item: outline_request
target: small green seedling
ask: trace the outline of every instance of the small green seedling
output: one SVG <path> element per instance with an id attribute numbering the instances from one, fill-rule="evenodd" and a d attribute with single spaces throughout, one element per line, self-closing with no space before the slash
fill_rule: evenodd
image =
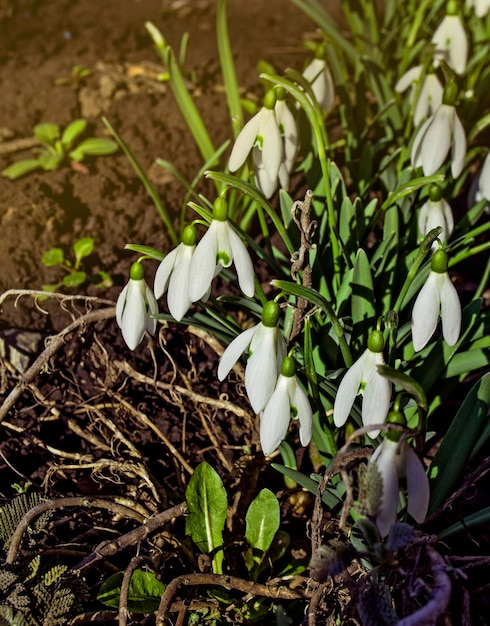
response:
<path id="1" fill-rule="evenodd" d="M 73 262 L 65 258 L 63 249 L 58 247 L 52 248 L 43 253 L 42 262 L 46 267 L 61 266 L 67 273 L 61 281 L 55 284 L 47 284 L 42 287 L 44 291 L 51 292 L 57 291 L 60 287 L 75 288 L 80 286 L 89 279 L 87 273 L 81 269 L 81 264 L 82 260 L 93 252 L 94 246 L 94 241 L 90 236 L 77 240 L 73 246 L 75 257 Z M 96 287 L 110 287 L 113 283 L 112 279 L 108 273 L 101 271 L 91 278 Z"/>
<path id="2" fill-rule="evenodd" d="M 70 76 L 62 77 L 55 80 L 55 86 L 67 86 L 78 87 L 83 81 L 86 78 L 92 74 L 91 70 L 80 65 L 75 65 L 72 69 Z"/>
<path id="3" fill-rule="evenodd" d="M 81 162 L 86 156 L 100 156 L 112 154 L 119 148 L 112 139 L 90 137 L 79 141 L 87 126 L 86 120 L 78 119 L 71 122 L 62 132 L 59 125 L 52 123 L 39 124 L 34 127 L 34 135 L 43 146 L 32 151 L 36 154 L 36 158 L 21 160 L 3 170 L 2 175 L 10 179 L 14 180 L 34 171 L 40 169 L 48 171 L 57 169 L 69 161 Z"/>

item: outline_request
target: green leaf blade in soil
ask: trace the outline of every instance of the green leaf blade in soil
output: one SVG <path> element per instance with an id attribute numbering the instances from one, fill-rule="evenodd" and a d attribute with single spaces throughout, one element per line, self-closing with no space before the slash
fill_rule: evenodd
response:
<path id="1" fill-rule="evenodd" d="M 264 488 L 252 502 L 249 507 L 246 516 L 246 527 L 245 536 L 251 547 L 266 552 L 269 548 L 278 529 L 280 524 L 280 509 L 278 501 L 275 495 L 268 489 Z"/>
<path id="2" fill-rule="evenodd" d="M 2 171 L 2 176 L 7 178 L 11 180 L 15 180 L 32 172 L 42 168 L 41 162 L 37 159 L 25 159 L 11 165 L 6 168 Z"/>
<path id="3" fill-rule="evenodd" d="M 93 252 L 94 246 L 94 239 L 91 237 L 85 237 L 80 239 L 73 245 L 73 249 L 75 253 L 76 261 L 75 267 L 78 267 L 82 259 L 88 256 Z"/>
<path id="4" fill-rule="evenodd" d="M 129 611 L 136 613 L 151 613 L 157 610 L 160 602 L 160 599 L 165 590 L 165 585 L 157 579 L 154 573 L 136 569 L 133 573 L 130 581 L 127 607 Z M 124 572 L 119 572 L 109 577 L 102 585 L 97 596 L 98 600 L 107 606 L 117 608 L 119 607 L 120 595 Z"/>
<path id="5" fill-rule="evenodd" d="M 63 264 L 64 258 L 64 251 L 60 248 L 56 247 L 48 250 L 43 253 L 42 258 L 42 263 L 47 267 L 59 265 Z"/>

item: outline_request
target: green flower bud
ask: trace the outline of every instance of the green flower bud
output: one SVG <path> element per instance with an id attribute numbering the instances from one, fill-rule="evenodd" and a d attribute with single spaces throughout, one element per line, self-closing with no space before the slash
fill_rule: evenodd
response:
<path id="1" fill-rule="evenodd" d="M 281 366 L 281 375 L 289 378 L 294 376 L 296 372 L 296 364 L 294 358 L 290 356 L 286 356 L 283 360 Z"/>
<path id="2" fill-rule="evenodd" d="M 280 309 L 279 305 L 274 301 L 268 301 L 264 306 L 261 319 L 262 323 L 265 327 L 273 328 L 277 326 L 278 321 L 279 317 Z"/>
<path id="3" fill-rule="evenodd" d="M 435 183 L 430 185 L 429 190 L 429 197 L 430 201 L 435 202 L 439 202 L 442 198 L 443 194 L 442 192 L 442 188 L 437 184 Z"/>
<path id="4" fill-rule="evenodd" d="M 459 8 L 457 0 L 449 0 L 446 6 L 446 15 L 450 16 L 454 16 L 459 14 Z"/>
<path id="5" fill-rule="evenodd" d="M 324 60 L 326 57 L 326 46 L 323 42 L 322 44 L 318 45 L 315 52 L 315 58 L 318 59 Z"/>
<path id="6" fill-rule="evenodd" d="M 266 94 L 264 98 L 264 102 L 263 105 L 266 109 L 273 110 L 277 99 L 276 94 L 274 89 L 270 89 Z"/>
<path id="7" fill-rule="evenodd" d="M 190 224 L 184 228 L 182 236 L 182 242 L 184 245 L 191 246 L 195 245 L 197 236 L 196 229 L 194 225 Z"/>
<path id="8" fill-rule="evenodd" d="M 454 106 L 457 98 L 458 92 L 458 88 L 455 82 L 451 80 L 444 87 L 442 103 L 445 105 Z"/>
<path id="9" fill-rule="evenodd" d="M 368 348 L 371 352 L 378 353 L 382 352 L 384 347 L 384 340 L 383 333 L 379 330 L 375 330 L 370 333 L 368 340 Z"/>
<path id="10" fill-rule="evenodd" d="M 431 270 L 436 273 L 443 274 L 447 272 L 448 266 L 448 255 L 443 249 L 439 249 L 433 254 L 431 262 Z"/>
<path id="11" fill-rule="evenodd" d="M 407 424 L 405 416 L 402 411 L 398 410 L 391 410 L 387 417 L 387 423 L 395 424 L 399 424 L 403 426 Z M 395 430 L 391 430 L 386 433 L 386 438 L 391 441 L 395 442 L 399 441 L 403 433 L 402 431 Z"/>
<path id="12" fill-rule="evenodd" d="M 213 210 L 212 215 L 214 220 L 225 222 L 228 218 L 228 212 L 226 200 L 221 197 L 215 199 L 213 206 Z"/>
<path id="13" fill-rule="evenodd" d="M 276 87 L 275 90 L 276 97 L 278 101 L 280 101 L 285 100 L 286 96 L 286 90 L 282 87 Z"/>
<path id="14" fill-rule="evenodd" d="M 135 262 L 137 263 L 132 264 L 131 268 L 130 269 L 130 279 L 139 281 L 144 279 L 144 269 L 141 263 Z"/>

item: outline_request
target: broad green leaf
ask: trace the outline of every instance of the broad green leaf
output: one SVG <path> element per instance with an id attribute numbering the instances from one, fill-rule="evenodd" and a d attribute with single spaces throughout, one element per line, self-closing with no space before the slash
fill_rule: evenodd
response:
<path id="1" fill-rule="evenodd" d="M 451 493 L 473 451 L 474 446 L 478 441 L 482 432 L 487 429 L 489 420 L 488 414 L 490 403 L 490 373 L 486 373 L 472 388 L 461 405 L 442 442 L 429 469 L 431 496 L 429 507 L 429 515 L 436 511 L 444 502 Z"/>
<path id="2" fill-rule="evenodd" d="M 47 171 L 51 171 L 56 169 L 60 167 L 62 163 L 64 158 L 63 154 L 48 152 L 50 151 L 45 151 L 40 154 L 38 158 L 39 163 L 43 169 Z"/>
<path id="3" fill-rule="evenodd" d="M 342 201 L 339 218 L 339 233 L 342 244 L 349 255 L 357 250 L 358 245 L 356 217 L 353 204 L 351 200 L 348 196 L 345 196 Z"/>
<path id="4" fill-rule="evenodd" d="M 353 277 L 351 285 L 352 291 L 352 309 L 353 335 L 360 339 L 367 336 L 367 334 L 374 327 L 376 316 L 374 290 L 372 277 L 368 257 L 362 248 L 358 250 L 355 261 Z"/>
<path id="5" fill-rule="evenodd" d="M 67 287 L 74 288 L 72 287 L 77 287 L 81 285 L 86 281 L 87 277 L 86 273 L 82 271 L 78 272 L 71 273 L 67 275 L 63 278 L 63 284 Z"/>
<path id="6" fill-rule="evenodd" d="M 9 166 L 2 171 L 2 176 L 14 180 L 43 167 L 38 159 L 25 159 L 27 160 L 22 160 Z"/>
<path id="7" fill-rule="evenodd" d="M 94 242 L 93 238 L 89 237 L 85 237 L 77 241 L 73 246 L 76 258 L 75 267 L 78 267 L 82 259 L 86 257 L 92 253 L 94 248 Z"/>
<path id="8" fill-rule="evenodd" d="M 196 469 L 189 482 L 186 492 L 188 515 L 186 519 L 186 532 L 201 550 L 212 557 L 214 573 L 222 574 L 223 550 L 223 539 L 222 534 L 227 516 L 227 496 L 221 479 L 215 470 L 206 462 L 202 462 Z"/>
<path id="9" fill-rule="evenodd" d="M 113 286 L 113 280 L 111 276 L 107 272 L 103 271 L 99 271 L 94 278 L 94 286 L 98 288 L 105 288 Z"/>
<path id="10" fill-rule="evenodd" d="M 44 123 L 35 126 L 33 130 L 36 138 L 40 141 L 48 145 L 53 146 L 60 137 L 60 129 L 59 125 L 52 123 Z"/>
<path id="11" fill-rule="evenodd" d="M 157 610 L 162 596 L 165 590 L 165 585 L 151 572 L 136 569 L 132 574 L 129 588 L 127 609 L 135 613 L 151 613 Z M 111 607 L 118 608 L 124 572 L 118 572 L 107 579 L 100 588 L 97 599 L 104 604 Z"/>
<path id="12" fill-rule="evenodd" d="M 116 142 L 108 138 L 96 138 L 88 138 L 78 144 L 75 150 L 70 153 L 70 157 L 76 160 L 82 160 L 79 158 L 74 158 L 81 156 L 100 156 L 113 154 L 118 148 Z"/>
<path id="13" fill-rule="evenodd" d="M 85 130 L 87 126 L 86 120 L 82 119 L 77 119 L 70 123 L 64 130 L 61 136 L 61 142 L 63 146 L 66 150 L 69 150 L 78 137 L 82 135 Z"/>
<path id="14" fill-rule="evenodd" d="M 64 254 L 63 249 L 56 247 L 44 252 L 42 256 L 42 264 L 48 267 L 52 266 L 61 265 L 64 260 Z"/>
<path id="15" fill-rule="evenodd" d="M 280 524 L 280 510 L 279 503 L 276 496 L 269 489 L 262 489 L 250 505 L 247 511 L 245 520 L 246 524 L 245 537 L 252 548 L 259 550 L 265 553 L 269 548 Z"/>

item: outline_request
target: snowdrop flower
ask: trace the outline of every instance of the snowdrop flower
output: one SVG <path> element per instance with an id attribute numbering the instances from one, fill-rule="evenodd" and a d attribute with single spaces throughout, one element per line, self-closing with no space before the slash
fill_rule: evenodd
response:
<path id="1" fill-rule="evenodd" d="M 383 352 L 384 342 L 382 331 L 376 330 L 370 333 L 368 340 L 368 347 L 355 363 L 348 369 L 339 386 L 334 403 L 333 416 L 335 425 L 340 428 L 346 422 L 356 397 L 359 393 L 363 394 L 362 407 L 362 421 L 365 426 L 384 422 L 389 410 L 391 394 L 391 382 L 377 372 L 377 366 L 384 364 Z M 372 430 L 369 434 L 374 438 L 379 434 L 379 430 Z"/>
<path id="2" fill-rule="evenodd" d="M 447 270 L 448 266 L 448 254 L 440 248 L 433 255 L 431 263 L 431 269 L 427 280 L 418 295 L 412 311 L 412 339 L 415 352 L 423 349 L 434 334 L 440 316 L 442 321 L 442 331 L 444 339 L 448 345 L 453 346 L 459 338 L 461 327 L 461 306 L 457 292 L 449 277 Z"/>
<path id="3" fill-rule="evenodd" d="M 429 198 L 422 207 L 418 219 L 418 224 L 420 235 L 425 236 L 431 230 L 440 226 L 442 230 L 439 236 L 440 243 L 445 243 L 453 231 L 454 226 L 454 222 L 451 208 L 447 201 L 442 198 L 442 190 L 440 186 L 436 184 L 432 184 L 429 189 Z M 436 240 L 433 244 L 434 251 L 439 247 Z"/>
<path id="4" fill-rule="evenodd" d="M 334 86 L 332 76 L 324 58 L 318 58 L 323 56 L 324 50 L 321 46 L 317 52 L 317 57 L 310 62 L 303 72 L 303 76 L 310 82 L 313 93 L 320 107 L 326 111 L 330 111 L 333 107 L 335 96 Z"/>
<path id="5" fill-rule="evenodd" d="M 463 169 L 466 152 L 466 138 L 464 129 L 454 107 L 457 91 L 456 83 L 450 82 L 445 86 L 442 103 L 433 115 L 426 120 L 419 130 L 413 143 L 411 154 L 411 162 L 413 167 L 422 167 L 425 176 L 429 176 L 435 173 L 443 164 L 451 148 L 451 170 L 453 178 L 457 178 Z"/>
<path id="6" fill-rule="evenodd" d="M 258 188 L 266 198 L 271 198 L 277 186 L 279 170 L 284 158 L 283 140 L 275 112 L 276 98 L 275 90 L 269 90 L 264 99 L 264 106 L 245 125 L 238 136 L 233 147 L 229 161 L 229 168 L 231 172 L 238 170 L 245 161 L 248 155 L 252 150 L 256 183 Z"/>
<path id="7" fill-rule="evenodd" d="M 285 101 L 285 91 L 281 88 L 276 89 L 277 99 L 274 109 L 283 142 L 283 159 L 278 171 L 278 176 L 280 184 L 283 189 L 287 189 L 289 185 L 289 177 L 293 167 L 299 143 L 297 126 L 294 117 Z"/>
<path id="8" fill-rule="evenodd" d="M 446 14 L 441 23 L 434 33 L 432 38 L 432 42 L 435 46 L 434 59 L 434 64 L 437 68 L 441 60 L 445 60 L 452 69 L 458 74 L 462 74 L 465 72 L 468 52 L 468 43 L 466 33 L 458 13 L 458 4 L 456 0 L 449 0 L 446 9 Z"/>
<path id="9" fill-rule="evenodd" d="M 483 199 L 490 201 L 490 151 L 487 155 L 478 175 L 473 182 L 470 189 L 468 200 L 470 207 Z M 487 206 L 487 212 L 488 210 L 488 204 Z"/>
<path id="10" fill-rule="evenodd" d="M 436 74 L 431 71 L 423 76 L 423 81 L 419 90 L 419 84 L 422 77 L 423 66 L 419 65 L 408 70 L 399 80 L 395 86 L 395 91 L 402 92 L 411 87 L 410 102 L 412 106 L 415 104 L 413 116 L 416 127 L 421 121 L 434 113 L 442 102 L 443 92 L 443 88 Z M 417 102 L 414 104 L 414 98 L 418 92 Z"/>
<path id="11" fill-rule="evenodd" d="M 167 291 L 167 304 L 170 312 L 176 321 L 181 321 L 193 302 L 189 295 L 190 267 L 193 254 L 196 247 L 195 243 L 196 239 L 196 228 L 192 225 L 188 225 L 183 232 L 182 242 L 173 250 L 167 254 L 160 264 L 157 270 L 154 281 L 154 293 L 157 300 Z"/>
<path id="12" fill-rule="evenodd" d="M 248 350 L 248 358 L 245 370 L 245 385 L 248 396 L 253 409 L 257 414 L 263 411 L 274 391 L 283 360 L 286 355 L 286 343 L 277 326 L 279 317 L 279 307 L 277 303 L 269 300 L 264 307 L 261 322 L 238 335 L 229 345 L 224 352 L 221 358 L 218 369 L 218 380 L 223 380 L 244 352 Z"/>
<path id="13" fill-rule="evenodd" d="M 229 221 L 226 201 L 220 197 L 215 200 L 213 208 L 213 218 L 206 233 L 196 247 L 190 261 L 189 274 L 189 296 L 191 301 L 195 302 L 203 298 L 209 291 L 212 280 L 223 268 L 228 268 L 234 262 L 237 273 L 239 285 L 245 295 L 253 297 L 255 289 L 254 280 L 255 276 L 251 258 L 243 242 L 233 229 Z"/>
<path id="14" fill-rule="evenodd" d="M 132 265 L 130 272 L 130 279 L 119 295 L 116 305 L 116 320 L 118 325 L 121 329 L 124 340 L 130 349 L 133 350 L 139 345 L 143 338 L 146 329 L 151 334 L 155 333 L 157 320 L 149 316 L 158 314 L 158 304 L 151 290 L 146 283 L 144 279 L 144 267 L 137 262 Z"/>
<path id="15" fill-rule="evenodd" d="M 417 523 L 422 523 L 426 516 L 430 495 L 429 482 L 424 466 L 418 457 L 406 441 L 399 442 L 401 434 L 399 431 L 389 431 L 384 439 L 370 458 L 369 463 L 375 463 L 381 475 L 383 483 L 381 500 L 376 519 L 377 526 L 382 537 L 386 536 L 396 519 L 399 500 L 400 478 L 406 478 L 407 502 L 407 510 Z M 395 412 L 391 412 L 388 421 L 399 421 L 392 417 Z"/>
<path id="16" fill-rule="evenodd" d="M 299 431 L 301 444 L 306 447 L 311 440 L 312 430 L 312 410 L 306 394 L 300 386 L 295 374 L 296 368 L 294 358 L 287 355 L 283 360 L 275 389 L 266 405 L 261 417 L 260 430 L 260 439 L 263 452 L 265 456 L 270 455 L 279 445 L 286 435 L 291 418 L 299 421 Z"/>
<path id="17" fill-rule="evenodd" d="M 466 0 L 466 7 L 475 9 L 475 13 L 478 18 L 482 18 L 486 16 L 490 10 L 490 0 Z"/>

